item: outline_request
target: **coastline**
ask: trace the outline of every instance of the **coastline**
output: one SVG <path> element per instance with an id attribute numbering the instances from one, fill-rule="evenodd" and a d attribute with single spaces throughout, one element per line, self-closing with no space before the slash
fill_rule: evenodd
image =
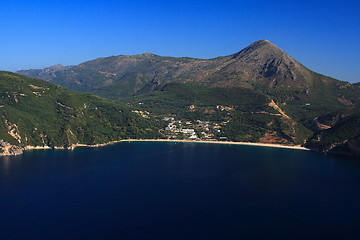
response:
<path id="1" fill-rule="evenodd" d="M 215 144 L 242 145 L 253 146 L 266 147 L 279 148 L 299 150 L 305 150 L 307 151 L 312 150 L 298 145 L 293 145 L 295 146 L 277 144 L 263 143 L 244 142 L 222 141 L 198 140 L 191 140 L 169 139 L 121 139 L 123 140 L 112 141 L 107 143 L 91 145 L 78 143 L 79 144 L 73 144 L 68 147 L 60 146 L 62 147 L 56 146 L 52 148 L 48 146 L 29 146 L 21 147 L 12 145 L 7 147 L 7 150 L 10 150 L 12 148 L 16 149 L 16 151 L 11 151 L 0 153 L 0 157 L 3 156 L 13 156 L 22 155 L 23 151 L 30 150 L 39 150 L 54 149 L 69 150 L 73 150 L 78 147 L 100 147 L 113 144 L 124 142 L 162 142 L 185 143 L 196 143 Z"/>
<path id="2" fill-rule="evenodd" d="M 199 140 L 185 140 L 173 139 L 175 140 L 169 139 L 130 139 L 126 140 L 121 140 L 116 142 L 169 142 L 190 143 L 199 143 L 220 144 L 239 145 L 258 146 L 263 147 L 284 148 L 289 149 L 304 150 L 309 151 L 310 149 L 303 147 L 299 145 L 293 145 L 295 146 L 287 145 L 276 144 L 264 143 L 242 142 L 224 141 L 219 141 Z"/>

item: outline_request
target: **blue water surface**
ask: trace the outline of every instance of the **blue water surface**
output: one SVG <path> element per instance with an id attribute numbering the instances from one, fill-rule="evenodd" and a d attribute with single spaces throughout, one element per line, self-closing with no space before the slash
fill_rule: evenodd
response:
<path id="1" fill-rule="evenodd" d="M 99 148 L 78 148 L 71 152 L 59 150 L 39 150 L 27 151 L 21 156 L 0 158 L 0 239 L 47 239 L 52 240 L 67 239 L 226 239 L 360 239 L 360 161 L 329 157 L 306 151 L 250 146 L 224 145 L 191 143 L 127 142 Z"/>

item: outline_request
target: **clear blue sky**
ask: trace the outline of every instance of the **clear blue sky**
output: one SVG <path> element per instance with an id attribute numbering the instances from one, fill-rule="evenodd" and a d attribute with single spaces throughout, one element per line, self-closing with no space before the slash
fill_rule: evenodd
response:
<path id="1" fill-rule="evenodd" d="M 14 71 L 20 69 L 41 68 L 56 64 L 71 65 L 76 64 L 99 57 L 124 54 L 135 54 L 147 52 L 169 56 L 184 56 L 202 58 L 210 58 L 237 52 L 258 39 L 267 39 L 277 45 L 306 66 L 317 72 L 343 80 L 354 82 L 360 82 L 360 0 L 322 1 L 280 1 L 276 0 L 220 1 L 156 1 L 76 0 L 51 0 L 47 1 L 31 0 L 3 0 L 0 4 L 0 69 Z"/>

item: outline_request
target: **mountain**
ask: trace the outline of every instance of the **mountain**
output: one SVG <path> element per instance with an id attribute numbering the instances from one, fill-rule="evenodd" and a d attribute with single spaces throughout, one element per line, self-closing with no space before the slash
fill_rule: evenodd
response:
<path id="1" fill-rule="evenodd" d="M 111 98 L 130 96 L 145 88 L 149 89 L 153 86 L 171 81 L 190 82 L 203 85 L 227 87 L 247 87 L 286 88 L 309 89 L 314 87 L 315 78 L 319 78 L 324 82 L 330 82 L 334 80 L 314 73 L 303 66 L 275 45 L 266 40 L 261 40 L 254 43 L 237 53 L 227 56 L 210 59 L 178 58 L 170 57 L 163 57 L 149 53 L 130 56 L 123 55 L 96 59 L 71 67 L 61 67 L 57 69 L 53 67 L 40 70 L 19 71 L 20 74 L 46 80 L 71 89 L 92 91 L 107 94 Z"/>
<path id="2" fill-rule="evenodd" d="M 178 121 L 192 122 L 191 126 L 197 131 L 197 136 L 205 136 L 220 140 L 245 141 L 290 144 L 307 144 L 311 147 L 323 150 L 330 146 L 356 138 L 357 130 L 351 135 L 344 135 L 340 142 L 334 136 L 348 127 L 331 126 L 333 131 L 318 128 L 318 120 L 329 115 L 358 108 L 360 101 L 360 85 L 337 80 L 311 71 L 268 40 L 260 40 L 234 54 L 210 59 L 164 57 L 148 53 L 130 56 L 124 55 L 100 58 L 69 67 L 37 70 L 20 71 L 21 74 L 39 78 L 70 89 L 94 94 L 126 104 L 130 104 L 134 108 L 154 114 L 158 119 L 171 117 Z M 177 129 L 163 132 L 167 137 L 182 138 L 178 133 L 184 126 L 175 128 L 170 124 L 168 129 Z M 319 130 L 323 132 L 319 141 L 325 144 L 318 144 Z M 204 121 L 209 123 L 210 128 L 202 125 Z M 201 124 L 193 124 L 199 120 Z"/>
<path id="3" fill-rule="evenodd" d="M 24 75 L 29 77 L 41 79 L 46 81 L 50 81 L 52 78 L 57 77 L 57 73 L 60 72 L 68 70 L 71 66 L 64 66 L 60 64 L 57 64 L 43 69 L 39 69 L 21 70 L 17 71 L 18 74 Z"/>
<path id="4" fill-rule="evenodd" d="M 275 45 L 266 40 L 261 40 L 254 43 L 237 53 L 227 56 L 210 59 L 164 57 L 148 53 L 130 56 L 124 55 L 100 58 L 70 67 L 62 67 L 57 70 L 53 67 L 40 70 L 19 71 L 20 74 L 37 78 L 74 90 L 87 92 L 111 99 L 116 100 L 138 94 L 149 92 L 159 86 L 170 82 L 187 83 L 212 87 L 222 87 L 229 88 L 236 87 L 258 89 L 304 91 L 309 99 L 319 99 L 328 100 L 326 104 L 334 104 L 340 107 L 347 104 L 351 104 L 360 100 L 357 94 L 350 94 L 346 92 L 360 92 L 357 86 L 315 73 L 305 67 Z"/>
<path id="5" fill-rule="evenodd" d="M 275 98 L 286 95 L 292 96 L 281 101 L 294 102 L 286 107 L 300 118 L 311 117 L 308 113 L 313 111 L 324 113 L 347 106 L 351 105 L 360 101 L 359 93 L 360 89 L 358 85 L 341 81 L 313 72 L 302 65 L 278 47 L 266 40 L 261 40 L 254 43 L 237 53 L 212 59 L 203 59 L 164 57 L 148 53 L 130 56 L 124 55 L 100 58 L 77 65 L 56 70 L 51 69 L 20 71 L 19 73 L 28 76 L 39 78 L 73 90 L 92 93 L 109 99 L 116 100 L 135 95 L 149 92 L 170 82 L 187 83 L 212 87 L 260 89 Z M 298 111 L 299 106 L 310 103 L 309 107 L 305 110 Z"/>
<path id="6" fill-rule="evenodd" d="M 135 113 L 128 106 L 97 97 L 86 93 L 77 93 L 69 91 L 61 87 L 39 80 L 8 72 L 0 71 L 0 153 L 13 154 L 20 152 L 28 146 L 70 148 L 76 144 L 95 145 L 128 138 L 154 138 L 158 137 L 158 128 L 156 123 L 150 119 L 142 117 Z"/>

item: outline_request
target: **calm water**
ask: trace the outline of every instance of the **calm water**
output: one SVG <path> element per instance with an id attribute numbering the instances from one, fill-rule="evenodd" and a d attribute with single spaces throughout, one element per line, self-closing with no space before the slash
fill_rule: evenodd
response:
<path id="1" fill-rule="evenodd" d="M 63 239 L 238 239 L 360 239 L 360 161 L 326 157 L 313 153 L 304 151 L 245 146 L 180 143 L 149 143 L 122 143 L 97 149 L 83 148 L 72 152 L 45 150 L 29 151 L 22 156 L 14 158 L 0 158 L 0 239 Z"/>

